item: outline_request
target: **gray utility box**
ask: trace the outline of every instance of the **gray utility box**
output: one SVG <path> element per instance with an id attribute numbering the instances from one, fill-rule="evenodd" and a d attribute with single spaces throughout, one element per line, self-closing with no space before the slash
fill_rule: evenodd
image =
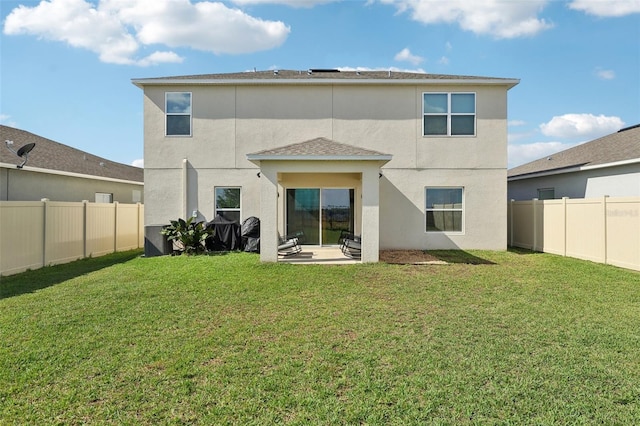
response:
<path id="1" fill-rule="evenodd" d="M 152 257 L 156 256 L 167 255 L 171 253 L 171 244 L 167 240 L 166 236 L 163 235 L 159 232 L 168 225 L 151 225 L 145 226 L 144 253 L 146 257 Z"/>

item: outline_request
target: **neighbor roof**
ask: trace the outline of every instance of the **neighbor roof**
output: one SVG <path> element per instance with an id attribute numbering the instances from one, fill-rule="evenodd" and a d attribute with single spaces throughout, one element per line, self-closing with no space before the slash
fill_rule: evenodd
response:
<path id="1" fill-rule="evenodd" d="M 18 164 L 22 161 L 12 152 L 8 149 L 5 140 L 14 141 L 12 148 L 16 150 L 28 143 L 36 143 L 35 147 L 29 155 L 25 169 L 38 168 L 115 179 L 137 182 L 143 183 L 143 169 L 111 161 L 37 135 L 26 131 L 6 126 L 0 124 L 0 163 Z"/>
<path id="2" fill-rule="evenodd" d="M 389 161 L 392 157 L 391 155 L 338 142 L 322 137 L 302 142 L 265 150 L 254 153 L 247 154 L 248 160 L 378 160 Z"/>
<path id="3" fill-rule="evenodd" d="M 508 178 L 522 178 L 534 175 L 574 171 L 579 168 L 613 165 L 623 162 L 640 162 L 640 125 L 636 125 L 620 130 L 620 131 L 545 157 L 523 165 L 508 170 Z"/>
<path id="4" fill-rule="evenodd" d="M 232 84 L 285 83 L 316 83 L 320 84 L 331 83 L 351 83 L 355 82 L 372 83 L 398 83 L 403 84 L 420 82 L 427 83 L 440 83 L 493 84 L 506 85 L 510 88 L 518 84 L 519 79 L 470 76 L 416 73 L 393 71 L 343 71 L 336 69 L 312 69 L 308 70 L 284 70 L 254 71 L 231 73 L 192 75 L 136 79 L 131 81 L 138 86 L 162 84 Z"/>

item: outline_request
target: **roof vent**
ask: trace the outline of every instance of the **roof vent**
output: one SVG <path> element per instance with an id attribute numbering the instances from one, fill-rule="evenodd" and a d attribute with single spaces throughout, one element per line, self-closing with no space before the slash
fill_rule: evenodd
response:
<path id="1" fill-rule="evenodd" d="M 389 70 L 388 73 L 388 77 L 391 77 L 391 70 Z"/>
<path id="2" fill-rule="evenodd" d="M 640 127 L 640 124 L 637 124 L 635 125 L 620 129 L 618 132 L 619 133 L 633 129 Z"/>

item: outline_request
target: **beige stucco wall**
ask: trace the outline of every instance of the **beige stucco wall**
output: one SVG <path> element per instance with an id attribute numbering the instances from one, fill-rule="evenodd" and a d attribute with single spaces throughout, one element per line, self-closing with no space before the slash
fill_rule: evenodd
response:
<path id="1" fill-rule="evenodd" d="M 86 177 L 79 177 L 31 171 L 26 167 L 22 169 L 0 167 L 0 200 L 9 201 L 38 201 L 44 198 L 54 201 L 62 201 L 77 202 L 85 200 L 95 202 L 95 193 L 113 193 L 113 201 L 128 203 L 144 202 L 144 188 L 143 184 L 117 182 Z"/>
<path id="2" fill-rule="evenodd" d="M 500 86 L 442 86 L 426 85 L 385 87 L 375 86 L 299 86 L 177 86 L 149 87 L 145 89 L 145 168 L 173 168 L 177 160 L 187 157 L 194 168 L 257 168 L 246 159 L 245 154 L 325 136 L 336 141 L 394 155 L 387 168 L 507 168 L 506 89 Z M 476 92 L 477 136 L 467 137 L 422 137 L 422 94 L 428 91 L 446 92 L 451 91 Z M 187 91 L 193 94 L 193 117 L 192 136 L 164 137 L 164 100 L 166 91 Z"/>
<path id="3" fill-rule="evenodd" d="M 426 170 L 385 170 L 380 182 L 380 208 L 381 222 L 380 233 L 381 249 L 398 249 L 402 248 L 421 249 L 470 248 L 479 249 L 503 250 L 507 247 L 506 204 L 499 201 L 506 196 L 506 170 L 444 170 L 440 169 Z M 426 233 L 425 187 L 463 187 L 463 231 L 459 233 Z"/>
<path id="4" fill-rule="evenodd" d="M 380 248 L 473 248 L 506 249 L 507 86 L 448 86 L 420 84 L 384 86 L 352 85 L 245 85 L 241 86 L 185 85 L 145 86 L 145 146 L 146 224 L 162 224 L 197 209 L 199 220 L 213 220 L 213 191 L 215 186 L 238 186 L 242 188 L 242 218 L 260 215 L 261 197 L 272 196 L 271 188 L 255 175 L 260 169 L 246 158 L 246 154 L 320 137 L 393 155 L 393 159 L 381 168 L 384 176 L 378 180 L 378 170 L 368 172 L 379 186 L 379 208 Z M 427 91 L 442 92 L 476 92 L 477 128 L 475 137 L 422 137 L 422 94 Z M 459 234 L 425 234 L 424 191 L 425 186 L 464 186 L 465 202 L 465 231 Z M 193 137 L 164 137 L 164 100 L 166 91 L 189 91 L 193 93 Z M 297 166 L 270 170 L 269 180 L 282 179 L 284 173 L 334 172 L 363 174 L 362 170 L 332 169 L 334 163 L 322 162 L 319 170 L 308 169 L 310 162 L 300 161 Z M 357 198 L 357 209 L 369 208 L 372 199 Z M 186 158 L 187 182 L 183 178 L 182 163 Z M 282 217 L 282 206 L 274 208 L 275 217 Z M 181 201 L 186 190 L 186 207 Z"/>

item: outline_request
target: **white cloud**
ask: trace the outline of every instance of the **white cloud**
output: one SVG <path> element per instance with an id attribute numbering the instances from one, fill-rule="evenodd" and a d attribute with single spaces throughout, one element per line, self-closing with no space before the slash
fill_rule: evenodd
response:
<path id="1" fill-rule="evenodd" d="M 508 126 L 516 127 L 518 126 L 522 126 L 526 124 L 526 122 L 522 120 L 509 120 L 508 122 Z"/>
<path id="2" fill-rule="evenodd" d="M 601 69 L 603 68 L 597 68 L 595 72 L 596 76 L 601 79 L 604 80 L 610 80 L 615 79 L 616 76 L 615 71 L 611 70 Z"/>
<path id="3" fill-rule="evenodd" d="M 620 17 L 636 13 L 640 13 L 640 0 L 617 0 L 613 1 L 583 0 L 573 0 L 569 5 L 570 9 L 581 11 L 591 15 L 602 17 Z"/>
<path id="4" fill-rule="evenodd" d="M 20 6 L 12 10 L 5 20 L 4 33 L 8 35 L 23 34 L 35 35 L 46 39 L 65 42 L 74 47 L 84 48 L 97 53 L 102 62 L 145 66 L 165 62 L 180 62 L 183 58 L 171 51 L 157 51 L 141 59 L 138 51 L 143 47 L 153 45 L 165 45 L 173 48 L 184 47 L 216 53 L 240 54 L 270 49 L 283 44 L 291 29 L 280 21 L 266 21 L 251 16 L 239 10 L 229 8 L 222 3 L 206 1 L 191 4 L 191 0 L 100 0 L 97 6 L 84 0 L 49 0 L 32 7 Z"/>
<path id="5" fill-rule="evenodd" d="M 547 136 L 564 139 L 573 138 L 577 138 L 594 139 L 617 131 L 623 127 L 625 123 L 618 117 L 614 116 L 610 116 L 587 114 L 565 114 L 565 115 L 553 117 L 548 123 L 544 123 L 539 126 L 542 133 Z"/>
<path id="6" fill-rule="evenodd" d="M 424 61 L 424 58 L 413 54 L 411 52 L 408 48 L 405 48 L 395 55 L 394 60 L 399 61 L 405 61 L 409 62 L 414 65 L 418 65 Z"/>
<path id="7" fill-rule="evenodd" d="M 0 114 L 0 124 L 2 124 L 11 127 L 17 127 L 17 126 L 16 122 L 12 120 L 10 115 L 4 114 Z"/>
<path id="8" fill-rule="evenodd" d="M 144 159 L 135 159 L 137 160 L 133 160 L 131 164 L 132 166 L 137 167 L 144 168 Z"/>
<path id="9" fill-rule="evenodd" d="M 317 5 L 322 5 L 342 0 L 230 0 L 234 3 L 242 6 L 246 5 L 267 4 L 279 4 L 297 8 L 311 8 Z"/>
<path id="10" fill-rule="evenodd" d="M 143 59 L 138 61 L 138 65 L 143 66 L 155 65 L 162 63 L 183 63 L 183 58 L 173 52 L 161 52 L 157 51 L 159 52 L 155 52 Z"/>
<path id="11" fill-rule="evenodd" d="M 510 1 L 502 0 L 484 0 L 480 1 L 458 0 L 378 0 L 382 3 L 395 5 L 399 14 L 410 10 L 412 19 L 426 24 L 445 23 L 457 23 L 462 29 L 484 35 L 491 35 L 498 38 L 513 38 L 525 36 L 531 36 L 554 26 L 543 19 L 538 19 L 538 14 L 549 0 Z"/>
<path id="12" fill-rule="evenodd" d="M 508 144 L 508 167 L 512 168 L 544 157 L 570 148 L 577 144 L 570 144 L 558 142 L 535 142 L 537 143 L 521 144 L 518 145 L 514 144 Z"/>
<path id="13" fill-rule="evenodd" d="M 448 65 L 450 61 L 446 56 L 442 56 L 438 61 L 439 64 L 444 65 Z"/>

